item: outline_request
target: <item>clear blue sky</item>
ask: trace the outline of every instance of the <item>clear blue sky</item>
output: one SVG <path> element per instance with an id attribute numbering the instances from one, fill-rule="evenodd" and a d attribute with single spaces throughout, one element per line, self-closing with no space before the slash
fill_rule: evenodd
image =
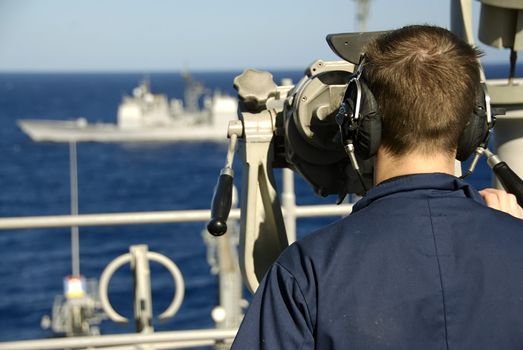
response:
<path id="1" fill-rule="evenodd" d="M 186 68 L 193 70 L 235 70 L 251 67 L 270 69 L 302 69 L 316 59 L 337 59 L 330 51 L 324 39 L 326 34 L 336 32 L 348 32 L 357 30 L 355 15 L 356 3 L 352 0 L 295 1 L 201 0 L 98 0 L 0 0 L 0 71 L 175 71 Z M 383 30 L 416 23 L 426 23 L 449 27 L 450 0 L 372 0 L 368 22 L 368 30 Z M 487 62 L 508 62 L 508 52 L 488 50 Z M 480 5 L 475 2 L 476 20 Z"/>

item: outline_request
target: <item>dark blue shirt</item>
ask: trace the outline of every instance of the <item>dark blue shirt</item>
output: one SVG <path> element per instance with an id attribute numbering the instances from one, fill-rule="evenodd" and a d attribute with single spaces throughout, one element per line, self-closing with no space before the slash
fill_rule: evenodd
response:
<path id="1" fill-rule="evenodd" d="M 354 207 L 352 214 L 298 241 L 285 250 L 260 284 L 233 345 L 234 349 L 523 349 L 523 221 L 504 213 L 486 207 L 478 193 L 465 182 L 446 174 L 422 174 L 398 178 L 373 188 Z"/>

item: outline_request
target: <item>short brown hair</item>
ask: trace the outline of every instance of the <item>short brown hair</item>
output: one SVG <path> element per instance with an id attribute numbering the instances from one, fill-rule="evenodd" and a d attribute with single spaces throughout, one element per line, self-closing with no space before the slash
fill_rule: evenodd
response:
<path id="1" fill-rule="evenodd" d="M 480 82 L 479 58 L 481 53 L 446 29 L 424 25 L 414 25 L 395 30 L 379 37 L 366 47 L 366 62 L 363 70 L 365 80 L 376 97 L 383 118 L 382 145 L 392 154 L 398 156 L 415 151 L 429 155 L 438 152 L 445 152 L 450 155 L 456 150 L 460 134 L 473 112 L 475 95 Z"/>

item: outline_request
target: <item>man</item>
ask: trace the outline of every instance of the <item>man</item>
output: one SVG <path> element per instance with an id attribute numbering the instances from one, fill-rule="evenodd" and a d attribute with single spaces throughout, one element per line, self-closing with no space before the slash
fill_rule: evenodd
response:
<path id="1" fill-rule="evenodd" d="M 376 97 L 382 117 L 382 139 L 375 161 L 375 186 L 355 205 L 351 215 L 311 234 L 287 248 L 268 272 L 258 289 L 233 345 L 233 349 L 523 349 L 523 221 L 515 217 L 522 214 L 513 196 L 491 189 L 483 191 L 483 197 L 466 183 L 453 176 L 458 139 L 473 111 L 473 103 L 480 80 L 477 51 L 445 29 L 426 26 L 410 26 L 386 34 L 367 46 L 363 77 Z"/>

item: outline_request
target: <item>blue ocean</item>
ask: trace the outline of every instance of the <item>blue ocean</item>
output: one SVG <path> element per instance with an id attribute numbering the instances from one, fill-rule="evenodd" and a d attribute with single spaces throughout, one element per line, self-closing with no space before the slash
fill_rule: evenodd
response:
<path id="1" fill-rule="evenodd" d="M 89 122 L 115 122 L 118 103 L 146 76 L 150 81 L 153 92 L 166 94 L 170 97 L 183 98 L 183 79 L 179 73 L 134 73 L 72 74 L 2 73 L 0 77 L 0 217 L 61 215 L 70 213 L 69 149 L 67 144 L 35 143 L 16 126 L 16 119 L 73 119 L 84 116 Z M 225 161 L 227 143 L 188 142 L 168 144 L 114 144 L 82 143 L 78 145 L 79 213 L 103 213 L 166 210 L 208 209 L 217 177 Z M 39 327 L 42 316 L 51 314 L 54 297 L 62 293 L 62 279 L 71 273 L 70 229 L 52 229 L 0 230 L 0 341 L 52 337 L 52 332 Z M 155 330 L 177 330 L 214 327 L 210 314 L 217 301 L 217 277 L 211 274 L 206 259 L 206 247 L 201 236 L 206 223 L 94 227 L 80 228 L 81 260 L 81 273 L 88 278 L 98 278 L 107 264 L 116 257 L 127 252 L 131 244 L 147 244 L 150 250 L 164 254 L 178 265 L 186 281 L 185 300 L 179 312 L 171 319 L 164 322 L 154 321 Z M 109 296 L 116 310 L 132 319 L 132 277 L 129 268 L 118 271 L 110 285 Z M 165 309 L 173 296 L 173 285 L 165 270 L 152 268 L 153 304 L 156 316 Z M 193 77 L 210 89 L 234 95 L 232 80 L 239 72 L 207 72 L 193 73 Z M 335 203 L 336 197 L 318 198 L 304 181 L 295 175 L 297 204 Z M 483 159 L 477 170 L 468 180 L 477 187 L 487 187 L 491 182 L 490 172 Z M 337 218 L 304 219 L 298 222 L 298 236 L 301 236 Z M 107 320 L 101 323 L 102 334 L 133 332 L 135 324 L 119 325 Z M 296 82 L 303 76 L 301 71 L 273 71 L 275 81 L 289 77 Z M 487 66 L 488 77 L 506 77 L 508 70 L 506 65 Z M 236 183 L 239 187 L 242 168 L 236 161 Z"/>

